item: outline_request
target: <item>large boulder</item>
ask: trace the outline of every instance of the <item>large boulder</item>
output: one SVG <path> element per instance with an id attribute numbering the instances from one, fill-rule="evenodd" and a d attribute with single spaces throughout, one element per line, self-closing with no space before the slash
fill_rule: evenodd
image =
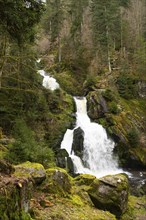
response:
<path id="1" fill-rule="evenodd" d="M 90 188 L 88 192 L 91 198 L 91 199 L 95 206 L 96 207 L 100 209 L 109 211 L 114 214 L 118 217 L 123 213 L 125 212 L 127 208 L 128 196 L 129 187 L 128 184 L 128 180 L 125 174 L 118 174 L 116 175 L 110 175 L 99 179 L 95 179 L 91 185 L 90 184 Z"/>
<path id="2" fill-rule="evenodd" d="M 39 184 L 43 182 L 44 179 L 45 181 L 46 176 L 46 172 L 43 166 L 44 165 L 42 165 L 38 163 L 32 163 L 28 161 L 26 162 L 15 166 L 15 176 L 24 176 L 30 178 L 32 178 L 36 184 Z"/>
<path id="3" fill-rule="evenodd" d="M 57 194 L 61 196 L 65 196 L 71 193 L 71 189 L 72 187 L 71 183 L 72 179 L 67 173 L 66 170 L 62 169 L 57 167 L 58 168 L 50 168 L 46 170 L 46 180 L 42 183 L 41 188 L 42 191 L 45 192 L 50 193 Z"/>

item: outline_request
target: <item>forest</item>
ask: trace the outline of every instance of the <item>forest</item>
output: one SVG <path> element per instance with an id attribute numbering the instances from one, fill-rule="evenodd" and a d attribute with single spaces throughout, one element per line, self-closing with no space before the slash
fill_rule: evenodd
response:
<path id="1" fill-rule="evenodd" d="M 0 0 L 0 220 L 43 220 L 47 219 L 56 220 L 89 220 L 103 219 L 134 220 L 143 220 L 146 216 L 145 204 L 146 190 L 146 52 L 146 0 L 32 0 Z M 87 114 L 92 122 L 102 126 L 105 130 L 108 138 L 115 143 L 113 153 L 118 162 L 120 168 L 132 173 L 133 179 L 123 174 L 109 175 L 97 178 L 89 173 L 80 174 L 76 173 L 71 156 L 65 149 L 61 149 L 61 144 L 67 129 L 73 129 L 73 139 L 72 150 L 81 160 L 84 166 L 90 169 L 87 159 L 83 156 L 85 152 L 84 139 L 85 133 L 81 126 L 76 128 L 76 106 L 74 97 L 87 98 Z M 56 80 L 59 86 L 53 91 L 43 85 L 43 77 L 38 70 L 44 70 L 46 75 Z M 137 180 L 135 175 L 140 175 L 143 179 Z"/>

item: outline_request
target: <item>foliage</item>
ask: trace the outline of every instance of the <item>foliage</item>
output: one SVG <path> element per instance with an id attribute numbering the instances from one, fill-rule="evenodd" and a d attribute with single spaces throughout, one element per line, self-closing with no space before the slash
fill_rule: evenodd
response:
<path id="1" fill-rule="evenodd" d="M 90 89 L 94 86 L 96 85 L 97 81 L 97 77 L 93 75 L 87 75 L 87 78 L 84 84 L 84 88 Z"/>
<path id="2" fill-rule="evenodd" d="M 106 89 L 102 94 L 102 95 L 107 101 L 111 101 L 115 100 L 114 92 L 110 89 Z"/>
<path id="3" fill-rule="evenodd" d="M 15 163 L 16 164 L 18 163 L 28 161 L 26 160 L 33 162 L 39 162 L 43 164 L 47 164 L 54 161 L 54 155 L 52 151 L 49 147 L 45 146 L 44 147 L 44 143 L 37 143 L 34 136 L 33 131 L 26 125 L 25 121 L 21 120 L 22 119 L 17 119 L 14 126 L 14 136 L 16 140 L 10 147 L 6 157 L 11 163 Z"/>
<path id="4" fill-rule="evenodd" d="M 118 89 L 120 96 L 126 99 L 128 99 L 133 98 L 137 96 L 137 82 L 132 76 L 124 74 L 121 74 L 117 79 L 117 83 Z"/>
<path id="5" fill-rule="evenodd" d="M 138 146 L 139 142 L 139 135 L 138 131 L 134 128 L 131 128 L 128 133 L 128 140 L 131 146 L 135 147 Z"/>
<path id="6" fill-rule="evenodd" d="M 119 109 L 117 105 L 114 101 L 113 101 L 109 103 L 109 111 L 114 114 L 115 114 L 119 113 Z"/>
<path id="7" fill-rule="evenodd" d="M 12 39 L 17 41 L 19 45 L 27 41 L 32 41 L 34 38 L 34 33 L 32 27 L 39 22 L 41 14 L 42 14 L 43 10 L 43 4 L 41 1 L 31 0 L 24 0 L 26 1 L 21 0 L 17 1 L 9 0 L 1 0 L 0 3 L 1 4 L 0 11 L 0 27 L 4 32 L 4 33 L 9 35 Z"/>

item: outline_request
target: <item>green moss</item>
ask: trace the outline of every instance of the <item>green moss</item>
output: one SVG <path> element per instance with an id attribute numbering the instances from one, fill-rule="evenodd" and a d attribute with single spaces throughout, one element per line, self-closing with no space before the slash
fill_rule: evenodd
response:
<path id="1" fill-rule="evenodd" d="M 55 74 L 55 77 L 59 83 L 62 89 L 64 89 L 64 91 L 65 91 L 69 94 L 73 95 L 77 94 L 76 95 L 80 93 L 81 89 L 82 89 L 79 82 L 80 82 L 80 80 L 78 81 L 77 82 L 76 77 L 74 73 L 70 71 L 64 71 L 66 72 L 62 72 L 61 74 Z"/>
<path id="2" fill-rule="evenodd" d="M 91 184 L 96 178 L 95 176 L 88 174 L 81 174 L 75 178 L 74 181 L 75 181 L 77 185 L 87 185 L 87 186 Z"/>
<path id="3" fill-rule="evenodd" d="M 60 168 L 51 168 L 46 170 L 46 180 L 42 183 L 41 187 L 40 187 L 42 191 L 47 192 L 61 196 L 65 197 L 69 195 L 67 194 L 70 194 L 72 189 L 72 177 L 68 175 L 66 171 L 64 169 Z"/>
<path id="4" fill-rule="evenodd" d="M 24 176 L 28 178 L 29 177 L 30 177 L 34 180 L 36 184 L 41 183 L 46 177 L 46 172 L 43 166 L 44 165 L 42 165 L 38 163 L 32 163 L 28 161 L 27 162 L 20 164 L 16 166 L 15 167 L 15 171 L 14 176 L 20 177 L 24 177 Z"/>
<path id="5" fill-rule="evenodd" d="M 145 213 L 146 215 L 145 209 L 146 201 L 145 203 L 146 199 L 146 196 L 140 197 L 129 196 L 128 203 L 128 208 L 126 212 L 122 215 L 121 220 L 133 220 L 133 219 L 137 220 L 141 219 L 145 219 Z"/>
<path id="6" fill-rule="evenodd" d="M 74 195 L 70 197 L 71 201 L 72 204 L 75 205 L 79 206 L 83 206 L 84 204 L 80 197 L 78 195 Z"/>

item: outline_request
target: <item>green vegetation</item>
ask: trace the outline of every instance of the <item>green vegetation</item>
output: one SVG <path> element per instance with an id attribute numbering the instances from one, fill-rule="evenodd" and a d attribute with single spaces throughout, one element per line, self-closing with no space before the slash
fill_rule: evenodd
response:
<path id="1" fill-rule="evenodd" d="M 134 98 L 138 96 L 137 90 L 138 92 L 137 84 L 137 80 L 127 74 L 123 74 L 121 75 L 117 78 L 117 82 L 119 94 L 122 95 L 120 96 L 126 99 Z"/>
<path id="2" fill-rule="evenodd" d="M 17 119 L 14 126 L 14 134 L 15 142 L 9 146 L 9 149 L 5 157 L 5 158 L 9 160 L 9 162 L 16 164 L 27 161 L 28 160 L 34 162 L 39 162 L 45 165 L 48 165 L 54 162 L 54 155 L 52 150 L 48 147 L 43 144 L 45 143 L 39 143 L 35 140 L 33 132 L 26 124 L 23 120 Z"/>
<path id="3" fill-rule="evenodd" d="M 138 0 L 132 1 L 128 0 L 111 0 L 107 1 L 93 0 L 47 0 L 45 4 L 40 0 L 21 0 L 17 1 L 9 0 L 0 0 L 0 111 L 1 116 L 0 125 L 0 160 L 5 159 L 15 165 L 15 173 L 1 171 L 0 178 L 0 220 L 28 220 L 32 218 L 38 220 L 50 219 L 61 220 L 84 220 L 115 220 L 115 216 L 110 213 L 93 208 L 93 204 L 87 192 L 93 184 L 95 177 L 88 175 L 82 175 L 75 178 L 70 177 L 67 172 L 57 167 L 55 163 L 60 144 L 66 129 L 74 127 L 74 117 L 75 108 L 72 96 L 87 96 L 88 102 L 88 113 L 92 121 L 100 123 L 107 129 L 109 136 L 115 140 L 116 144 L 115 151 L 118 155 L 120 164 L 124 166 L 142 167 L 146 168 L 146 92 L 145 88 L 146 82 L 145 70 L 146 66 L 146 37 L 145 0 Z M 122 220 L 143 218 L 144 208 L 144 198 L 129 197 L 128 209 L 121 218 Z M 37 72 L 39 68 L 44 69 L 56 79 L 60 85 L 59 89 L 52 91 L 43 87 L 42 82 L 43 78 Z M 35 184 L 34 192 L 31 201 L 32 184 Z M 37 58 L 41 58 L 41 63 L 36 62 Z M 109 202 L 111 194 L 105 200 Z M 30 215 L 27 209 L 30 203 Z M 111 199 L 116 203 L 115 196 Z"/>
<path id="4" fill-rule="evenodd" d="M 134 128 L 132 128 L 128 133 L 128 140 L 131 145 L 131 146 L 136 147 L 134 146 L 138 146 L 139 142 L 139 135 L 138 131 Z"/>

